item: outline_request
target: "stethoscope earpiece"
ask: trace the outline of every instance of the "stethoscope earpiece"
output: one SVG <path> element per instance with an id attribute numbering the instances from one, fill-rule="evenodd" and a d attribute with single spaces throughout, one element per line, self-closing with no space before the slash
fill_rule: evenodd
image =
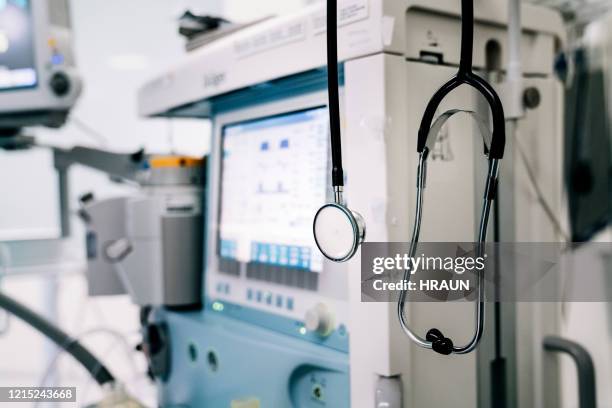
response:
<path id="1" fill-rule="evenodd" d="M 336 262 L 344 262 L 350 259 L 357 251 L 360 244 L 365 240 L 365 223 L 362 216 L 358 213 L 349 209 L 345 205 L 338 203 L 328 203 L 321 207 L 317 212 L 314 218 L 313 227 L 313 231 L 316 244 L 319 249 L 324 256 L 329 259 Z"/>
<path id="2" fill-rule="evenodd" d="M 430 342 L 432 346 L 432 350 L 440 354 L 445 355 L 449 355 L 453 353 L 454 346 L 452 340 L 444 336 L 441 331 L 435 328 L 431 328 L 426 335 L 426 340 Z"/>

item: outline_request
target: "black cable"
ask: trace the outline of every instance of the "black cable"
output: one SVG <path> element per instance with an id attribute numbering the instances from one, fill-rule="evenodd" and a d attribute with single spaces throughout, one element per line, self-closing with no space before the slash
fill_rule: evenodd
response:
<path id="1" fill-rule="evenodd" d="M 459 71 L 460 74 L 465 73 L 472 73 L 473 43 L 474 21 L 474 13 L 473 0 L 462 0 L 461 5 L 462 22 L 461 27 L 461 49 Z"/>
<path id="2" fill-rule="evenodd" d="M 491 361 L 490 367 L 491 373 L 491 398 L 492 406 L 499 408 L 504 408 L 507 406 L 506 377 L 507 368 L 506 367 L 506 360 L 503 355 L 502 340 L 502 315 L 500 289 L 501 282 L 500 277 L 501 267 L 499 257 L 499 243 L 501 242 L 500 219 L 500 214 L 499 199 L 494 200 L 494 240 L 495 244 L 494 281 L 495 298 L 494 307 L 494 357 Z M 495 197 L 499 197 L 497 191 Z"/>
<path id="3" fill-rule="evenodd" d="M 97 381 L 99 385 L 116 382 L 114 377 L 104 365 L 88 350 L 80 344 L 78 340 L 73 338 L 43 317 L 15 300 L 1 293 L 0 294 L 0 307 L 19 318 L 61 347 L 78 361 L 92 376 Z"/>
<path id="4" fill-rule="evenodd" d="M 344 182 L 342 163 L 341 138 L 340 112 L 339 101 L 338 66 L 337 41 L 337 0 L 327 0 L 327 59 L 328 93 L 328 105 L 330 124 L 331 154 L 332 158 L 332 184 L 334 187 L 343 186 Z"/>

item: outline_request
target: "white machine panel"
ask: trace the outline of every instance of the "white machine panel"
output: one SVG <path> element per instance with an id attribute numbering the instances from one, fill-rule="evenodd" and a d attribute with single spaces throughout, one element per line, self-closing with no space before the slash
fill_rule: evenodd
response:
<path id="1" fill-rule="evenodd" d="M 182 62 L 145 83 L 139 92 L 139 113 L 145 116 L 165 114 L 168 110 L 200 103 L 216 95 L 220 95 L 267 81 L 322 67 L 325 63 L 325 15 L 324 4 L 314 4 L 295 14 L 282 16 L 254 25 L 195 50 Z M 457 64 L 459 56 L 459 28 L 460 2 L 445 0 L 392 0 L 340 0 L 338 4 L 338 56 L 341 61 L 348 61 L 382 52 L 402 55 L 407 59 L 420 59 L 426 54 L 440 56 L 445 64 Z M 552 65 L 545 62 L 558 38 L 564 37 L 560 18 L 554 11 L 526 4 L 523 7 L 523 32 L 524 71 L 532 73 L 550 73 Z M 474 67 L 485 67 L 485 45 L 492 41 L 498 44 L 505 50 L 505 31 L 502 27 L 507 17 L 505 1 L 479 0 L 475 8 L 475 17 L 482 35 L 475 37 Z M 243 69 L 247 65 L 258 69 Z M 269 61 L 283 61 L 278 64 Z"/>

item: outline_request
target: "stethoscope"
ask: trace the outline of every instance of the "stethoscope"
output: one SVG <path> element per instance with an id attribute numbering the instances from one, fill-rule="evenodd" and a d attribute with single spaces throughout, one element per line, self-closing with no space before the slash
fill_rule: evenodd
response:
<path id="1" fill-rule="evenodd" d="M 461 0 L 462 23 L 460 63 L 457 74 L 442 86 L 432 97 L 428 103 L 419 128 L 417 148 L 419 155 L 417 174 L 417 191 L 415 219 L 410 246 L 410 256 L 414 256 L 418 245 L 422 218 L 427 158 L 436 141 L 441 127 L 457 110 L 448 111 L 434 120 L 435 113 L 443 99 L 453 90 L 466 83 L 483 95 L 491 109 L 493 128 L 491 135 L 479 124 L 485 144 L 484 152 L 489 162 L 478 235 L 477 256 L 482 256 L 484 249 L 492 204 L 496 193 L 500 161 L 503 156 L 505 145 L 505 120 L 502 102 L 494 90 L 485 80 L 472 73 L 473 32 L 474 23 L 473 0 Z M 347 261 L 354 255 L 365 237 L 365 224 L 361 216 L 347 207 L 343 199 L 343 177 L 341 149 L 338 85 L 337 41 L 337 0 L 327 0 L 327 51 L 330 130 L 332 165 L 332 185 L 334 193 L 334 201 L 323 206 L 316 213 L 313 224 L 313 230 L 316 244 L 325 257 L 336 262 Z M 477 296 L 478 300 L 475 309 L 475 331 L 470 341 L 462 346 L 457 346 L 439 330 L 435 328 L 430 329 L 424 338 L 415 333 L 407 324 L 404 308 L 407 292 L 402 290 L 398 301 L 397 314 L 404 333 L 419 346 L 433 350 L 443 355 L 469 353 L 475 349 L 483 334 L 485 314 L 484 285 L 484 271 L 478 274 Z M 407 269 L 403 279 L 408 279 L 411 273 Z"/>
<path id="2" fill-rule="evenodd" d="M 342 163 L 341 132 L 338 81 L 337 28 L 337 0 L 327 0 L 327 55 L 328 77 L 328 104 L 330 123 L 330 131 L 332 166 L 331 178 L 334 195 L 334 202 L 323 205 L 316 213 L 313 224 L 313 231 L 316 244 L 325 257 L 336 262 L 343 262 L 349 260 L 356 252 L 359 246 L 365 240 L 365 223 L 362 216 L 358 213 L 349 209 L 346 205 L 343 196 L 344 178 Z"/>

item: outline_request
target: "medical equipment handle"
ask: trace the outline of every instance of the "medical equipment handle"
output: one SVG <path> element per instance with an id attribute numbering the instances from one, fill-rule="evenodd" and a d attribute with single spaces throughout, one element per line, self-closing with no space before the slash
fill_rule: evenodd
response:
<path id="1" fill-rule="evenodd" d="M 473 27 L 474 23 L 473 8 L 473 0 L 462 0 L 462 25 L 461 58 L 458 73 L 442 86 L 431 98 L 426 108 L 419 128 L 417 150 L 420 153 L 424 151 L 433 120 L 441 102 L 451 91 L 463 84 L 469 85 L 484 96 L 490 108 L 493 120 L 493 127 L 491 145 L 489 149 L 489 159 L 503 159 L 505 144 L 505 117 L 501 100 L 489 83 L 472 72 Z"/>
<path id="2" fill-rule="evenodd" d="M 91 375 L 100 385 L 115 383 L 115 379 L 106 367 L 90 352 L 75 339 L 67 334 L 37 313 L 11 298 L 1 293 L 0 294 L 0 307 L 19 318 L 29 325 L 54 342 L 75 358 Z"/>
<path id="3" fill-rule="evenodd" d="M 330 133 L 332 164 L 332 186 L 341 188 L 344 184 L 344 180 L 342 164 L 341 137 L 340 113 L 339 100 L 338 65 L 337 40 L 337 0 L 327 0 L 327 68 L 328 90 L 328 105 L 330 124 Z"/>
<path id="4" fill-rule="evenodd" d="M 579 344 L 563 338 L 555 336 L 548 336 L 544 338 L 543 346 L 545 350 L 553 352 L 560 352 L 568 354 L 574 360 L 577 369 L 579 388 L 579 408 L 596 408 L 596 378 L 593 360 L 587 350 Z"/>

